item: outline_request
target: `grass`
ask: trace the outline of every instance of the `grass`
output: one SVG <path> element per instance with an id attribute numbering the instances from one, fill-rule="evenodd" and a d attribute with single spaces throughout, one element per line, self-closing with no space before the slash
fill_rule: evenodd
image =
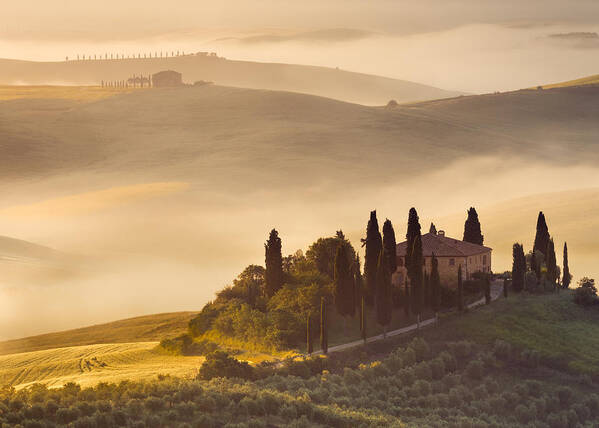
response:
<path id="1" fill-rule="evenodd" d="M 99 325 L 13 340 L 0 343 L 0 355 L 20 353 L 58 348 L 108 343 L 153 342 L 166 338 L 173 337 L 186 332 L 189 320 L 194 316 L 195 312 L 175 312 L 136 317 Z"/>
<path id="2" fill-rule="evenodd" d="M 546 85 L 542 85 L 542 89 L 547 89 L 567 87 L 577 86 L 590 85 L 599 84 L 599 74 L 597 75 L 588 76 L 581 78 L 577 79 L 558 83 Z"/>
<path id="3" fill-rule="evenodd" d="M 86 102 L 90 102 L 99 100 L 121 94 L 129 93 L 135 90 L 139 90 L 142 88 L 112 88 L 97 86 L 14 86 L 0 85 L 0 101 L 20 99 L 62 99 Z"/>
<path id="4" fill-rule="evenodd" d="M 427 330 L 425 335 L 432 340 L 466 339 L 485 344 L 492 344 L 499 339 L 507 342 L 518 348 L 538 351 L 543 361 L 553 366 L 575 372 L 584 373 L 594 376 L 599 376 L 599 311 L 595 308 L 590 309 L 581 307 L 572 302 L 571 292 L 567 291 L 556 294 L 538 295 L 512 294 L 507 300 L 502 297 L 491 305 L 479 308 L 463 316 L 443 318 L 439 328 Z"/>
<path id="5" fill-rule="evenodd" d="M 70 347 L 0 356 L 0 385 L 11 385 L 18 389 L 37 383 L 43 383 L 50 387 L 58 387 L 70 382 L 78 383 L 83 386 L 92 386 L 102 382 L 119 382 L 123 380 L 141 380 L 154 378 L 159 374 L 167 374 L 182 377 L 194 376 L 201 365 L 203 359 L 199 357 L 187 357 L 167 355 L 156 349 L 157 342 L 139 342 L 135 343 L 103 344 Z"/>

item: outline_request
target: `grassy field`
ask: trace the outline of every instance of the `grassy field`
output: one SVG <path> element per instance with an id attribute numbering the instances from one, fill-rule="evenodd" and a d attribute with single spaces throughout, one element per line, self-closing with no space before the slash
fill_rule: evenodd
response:
<path id="1" fill-rule="evenodd" d="M 542 86 L 543 89 L 547 89 L 567 87 L 575 86 L 590 85 L 594 85 L 599 84 L 599 75 L 593 75 L 577 79 L 553 84 L 543 85 Z"/>
<path id="2" fill-rule="evenodd" d="M 137 317 L 94 326 L 24 338 L 10 341 L 0 342 L 0 355 L 21 353 L 41 350 L 108 343 L 153 342 L 166 338 L 176 336 L 187 331 L 188 322 L 194 316 L 195 312 L 175 312 Z"/>
<path id="3" fill-rule="evenodd" d="M 599 311 L 595 308 L 589 309 L 578 306 L 572 300 L 571 292 L 563 291 L 558 294 L 550 294 L 537 296 L 524 294 L 520 295 L 512 294 L 506 299 L 501 297 L 491 305 L 478 308 L 465 315 L 443 319 L 439 328 L 426 330 L 426 338 L 431 341 L 438 340 L 467 339 L 483 344 L 494 344 L 497 339 L 510 343 L 517 348 L 538 351 L 544 361 L 553 366 L 575 372 L 599 376 Z"/>
<path id="4" fill-rule="evenodd" d="M 18 86 L 0 85 L 0 101 L 20 99 L 60 99 L 87 102 L 95 101 L 121 94 L 131 93 L 142 88 L 113 88 L 96 86 Z"/>
<path id="5" fill-rule="evenodd" d="M 33 383 L 43 383 L 50 387 L 57 387 L 69 382 L 79 383 L 83 386 L 92 386 L 101 382 L 118 382 L 122 380 L 141 380 L 154 378 L 159 374 L 168 374 L 182 377 L 193 376 L 202 363 L 202 357 L 187 357 L 166 355 L 155 349 L 158 342 L 139 342 L 134 343 L 103 344 L 68 347 L 0 356 L 0 385 L 11 385 L 17 388 L 25 387 Z"/>

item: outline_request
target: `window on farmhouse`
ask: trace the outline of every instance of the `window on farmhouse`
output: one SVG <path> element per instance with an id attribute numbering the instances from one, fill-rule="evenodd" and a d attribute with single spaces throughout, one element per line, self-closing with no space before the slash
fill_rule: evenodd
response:
<path id="1" fill-rule="evenodd" d="M 449 260 L 449 264 L 450 266 L 454 266 L 455 264 L 455 260 L 454 258 L 450 258 Z"/>

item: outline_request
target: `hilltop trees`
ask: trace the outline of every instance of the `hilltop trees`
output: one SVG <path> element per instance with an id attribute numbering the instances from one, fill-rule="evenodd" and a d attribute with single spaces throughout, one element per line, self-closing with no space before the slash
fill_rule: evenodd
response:
<path id="1" fill-rule="evenodd" d="M 367 303 L 372 304 L 376 290 L 376 282 L 378 263 L 378 259 L 383 246 L 381 235 L 379 231 L 378 221 L 376 215 L 376 211 L 371 211 L 367 227 L 367 232 L 366 237 L 363 241 L 366 248 L 365 253 L 365 268 L 366 286 L 364 292 L 365 298 Z"/>
<path id="2" fill-rule="evenodd" d="M 269 299 L 283 286 L 284 279 L 283 275 L 281 245 L 281 241 L 275 228 L 271 230 L 268 240 L 265 244 L 265 262 L 266 266 L 265 277 L 266 294 Z"/>
<path id="3" fill-rule="evenodd" d="M 516 243 L 513 246 L 513 255 L 512 278 L 512 288 L 515 292 L 519 292 L 523 290 L 525 284 L 526 264 L 526 260 L 522 244 Z"/>
<path id="4" fill-rule="evenodd" d="M 334 278 L 334 272 L 337 250 L 340 245 L 344 246 L 346 255 L 347 255 L 348 265 L 351 265 L 355 256 L 355 251 L 350 242 L 345 237 L 342 231 L 338 230 L 334 237 L 320 238 L 307 249 L 306 257 L 309 261 L 314 263 L 318 270 L 332 279 Z"/>
<path id="5" fill-rule="evenodd" d="M 550 237 L 544 214 L 540 210 L 538 217 L 536 229 L 536 234 L 533 249 L 533 253 L 536 251 L 540 251 L 546 257 L 547 247 L 549 245 L 549 241 Z"/>
<path id="6" fill-rule="evenodd" d="M 567 289 L 569 287 L 571 280 L 572 277 L 569 270 L 568 257 L 568 252 L 567 243 L 564 243 L 563 256 L 563 272 L 562 287 Z"/>
<path id="7" fill-rule="evenodd" d="M 386 338 L 386 330 L 391 321 L 392 310 L 391 287 L 391 276 L 388 263 L 388 257 L 384 250 L 380 252 L 377 269 L 376 282 L 377 286 L 375 299 L 376 301 L 376 311 L 377 321 L 383 328 L 383 334 Z"/>
<path id="8" fill-rule="evenodd" d="M 479 223 L 478 215 L 474 207 L 471 207 L 468 211 L 468 216 L 464 228 L 464 232 L 463 241 L 473 243 L 479 245 L 483 245 L 484 238 L 481 232 L 480 221 Z"/>
<path id="9" fill-rule="evenodd" d="M 335 262 L 334 272 L 333 293 L 336 307 L 339 314 L 344 317 L 344 327 L 346 324 L 346 317 L 355 315 L 355 294 L 354 285 L 355 281 L 353 273 L 348 260 L 348 256 L 346 246 L 342 244 L 338 246 Z"/>

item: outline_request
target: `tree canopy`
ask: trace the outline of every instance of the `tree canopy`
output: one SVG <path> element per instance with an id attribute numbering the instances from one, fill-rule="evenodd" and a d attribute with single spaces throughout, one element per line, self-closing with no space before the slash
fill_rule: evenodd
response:
<path id="1" fill-rule="evenodd" d="M 266 294 L 268 298 L 272 297 L 283 285 L 284 280 L 282 262 L 282 247 L 281 240 L 276 229 L 271 230 L 268 240 L 265 244 L 265 262 L 266 266 L 265 275 L 265 282 Z"/>
<path id="2" fill-rule="evenodd" d="M 478 215 L 475 208 L 471 207 L 468 211 L 467 219 L 465 223 L 464 230 L 463 241 L 473 243 L 479 245 L 483 245 L 484 238 L 481 232 L 481 228 L 479 220 Z"/>
<path id="3" fill-rule="evenodd" d="M 550 236 L 548 230 L 548 228 L 544 214 L 542 211 L 540 211 L 538 217 L 536 229 L 536 234 L 533 247 L 533 251 L 539 251 L 546 256 L 547 251 L 547 247 L 549 243 Z"/>

